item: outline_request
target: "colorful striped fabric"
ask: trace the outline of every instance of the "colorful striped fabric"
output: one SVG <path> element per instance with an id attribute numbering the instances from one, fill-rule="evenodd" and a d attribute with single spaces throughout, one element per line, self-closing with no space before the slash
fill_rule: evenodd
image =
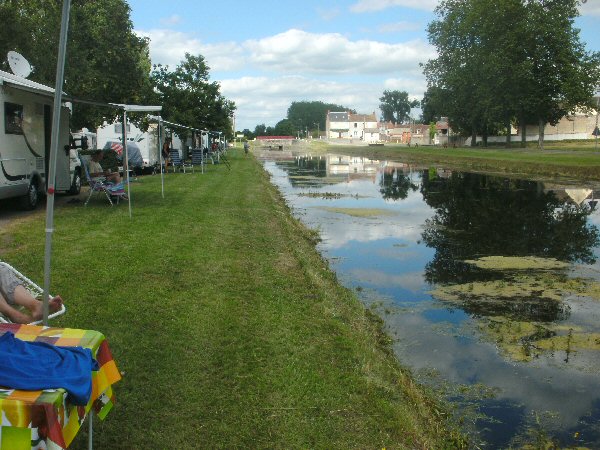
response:
<path id="1" fill-rule="evenodd" d="M 90 349 L 99 366 L 99 370 L 92 372 L 92 394 L 89 402 L 85 407 L 72 405 L 66 401 L 66 391 L 62 389 L 51 389 L 40 391 L 25 391 L 0 386 L 0 449 L 15 450 L 48 449 L 53 450 L 66 449 L 73 440 L 92 407 L 100 419 L 104 419 L 112 407 L 114 400 L 112 385 L 121 379 L 121 375 L 117 368 L 104 335 L 97 331 L 0 323 L 0 335 L 9 330 L 18 338 L 25 341 L 44 342 L 59 346 L 79 346 Z"/>

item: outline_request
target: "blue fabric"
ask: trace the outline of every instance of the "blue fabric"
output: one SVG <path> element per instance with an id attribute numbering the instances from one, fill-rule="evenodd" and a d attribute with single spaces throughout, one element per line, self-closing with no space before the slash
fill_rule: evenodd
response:
<path id="1" fill-rule="evenodd" d="M 94 360 L 90 349 L 79 347 L 59 347 L 41 342 L 26 342 L 16 338 L 13 333 L 7 332 L 0 336 L 0 385 L 10 388 L 25 390 L 37 390 L 62 388 L 67 391 L 69 402 L 78 405 L 86 405 L 90 398 L 92 387 L 92 370 L 98 370 L 98 362 Z"/>

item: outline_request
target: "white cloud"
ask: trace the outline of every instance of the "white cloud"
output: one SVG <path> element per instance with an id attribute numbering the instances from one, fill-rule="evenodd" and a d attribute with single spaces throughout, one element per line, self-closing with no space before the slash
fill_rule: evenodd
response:
<path id="1" fill-rule="evenodd" d="M 433 11 L 438 4 L 438 0 L 359 0 L 350 7 L 351 12 L 360 13 L 378 11 L 394 7 L 403 7 L 422 10 Z"/>
<path id="2" fill-rule="evenodd" d="M 224 42 L 216 44 L 205 44 L 190 34 L 166 29 L 155 29 L 148 31 L 143 31 L 137 30 L 136 33 L 141 36 L 150 38 L 150 56 L 153 64 L 169 65 L 172 69 L 179 64 L 184 58 L 186 52 L 195 55 L 202 54 L 211 70 L 212 71 L 221 71 L 236 70 L 242 67 L 243 62 L 241 59 L 242 48 L 234 42 Z"/>
<path id="3" fill-rule="evenodd" d="M 171 16 L 166 18 L 161 18 L 160 23 L 164 26 L 171 26 L 176 25 L 180 23 L 182 19 L 180 15 L 175 14 Z"/>
<path id="4" fill-rule="evenodd" d="M 403 21 L 398 22 L 383 24 L 379 25 L 377 29 L 380 33 L 398 33 L 410 31 L 416 31 L 421 29 L 422 25 L 418 23 Z"/>
<path id="5" fill-rule="evenodd" d="M 419 62 L 425 61 L 434 55 L 433 47 L 420 40 L 394 44 L 363 40 L 353 41 L 338 33 L 316 34 L 294 29 L 282 33 L 258 40 L 245 41 L 244 46 L 250 53 L 249 60 L 260 67 L 285 73 L 340 74 L 376 74 L 393 73 L 417 68 Z"/>
<path id="6" fill-rule="evenodd" d="M 186 52 L 196 55 L 203 54 L 210 69 L 211 79 L 220 82 L 222 95 L 236 103 L 237 109 L 238 127 L 253 129 L 260 122 L 271 126 L 287 116 L 287 109 L 293 101 L 316 100 L 338 104 L 364 112 L 376 111 L 383 89 L 396 89 L 407 90 L 411 96 L 420 96 L 425 90 L 419 63 L 435 56 L 434 48 L 419 40 L 402 43 L 390 44 L 369 40 L 353 41 L 338 33 L 315 34 L 293 29 L 273 36 L 241 42 L 221 42 L 210 44 L 203 42 L 193 34 L 165 29 L 154 29 L 145 31 L 136 31 L 139 35 L 150 38 L 150 55 L 153 63 L 167 65 L 173 69 L 182 61 Z M 392 76 L 384 82 L 385 75 Z M 248 75 L 242 77 L 242 69 Z"/>
<path id="7" fill-rule="evenodd" d="M 325 81 L 303 76 L 287 76 L 273 77 L 262 76 L 258 77 L 247 77 L 220 80 L 221 91 L 225 97 L 234 101 L 237 107 L 236 116 L 239 129 L 248 128 L 253 129 L 257 124 L 262 123 L 273 126 L 280 120 L 286 117 L 288 108 L 293 101 L 312 100 L 335 103 L 362 111 L 370 112 L 376 109 L 378 105 L 378 99 L 383 91 L 382 86 L 378 83 L 370 84 L 348 81 Z"/>
<path id="8" fill-rule="evenodd" d="M 341 14 L 341 10 L 338 8 L 317 8 L 317 13 L 322 20 L 328 21 L 333 19 L 337 17 Z"/>
<path id="9" fill-rule="evenodd" d="M 404 91 L 408 92 L 411 99 L 417 99 L 421 100 L 423 93 L 427 90 L 427 85 L 426 80 L 422 77 L 418 78 L 394 78 L 386 79 L 383 84 L 385 89 L 390 90 L 397 90 Z"/>
<path id="10" fill-rule="evenodd" d="M 581 4 L 579 9 L 582 16 L 600 16 L 600 1 L 596 0 L 587 0 L 586 3 Z"/>

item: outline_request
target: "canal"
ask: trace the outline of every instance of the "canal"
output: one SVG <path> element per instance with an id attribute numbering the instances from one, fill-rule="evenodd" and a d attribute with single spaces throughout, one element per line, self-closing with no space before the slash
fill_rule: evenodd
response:
<path id="1" fill-rule="evenodd" d="M 600 210 L 593 195 L 600 192 L 595 186 L 521 179 L 452 171 L 439 166 L 427 167 L 334 154 L 315 156 L 267 151 L 259 157 L 296 216 L 310 228 L 318 230 L 322 239 L 319 250 L 345 286 L 355 291 L 367 307 L 377 312 L 384 320 L 398 358 L 420 382 L 438 390 L 453 405 L 456 419 L 471 438 L 474 447 L 489 448 L 519 447 L 528 444 L 600 448 Z"/>

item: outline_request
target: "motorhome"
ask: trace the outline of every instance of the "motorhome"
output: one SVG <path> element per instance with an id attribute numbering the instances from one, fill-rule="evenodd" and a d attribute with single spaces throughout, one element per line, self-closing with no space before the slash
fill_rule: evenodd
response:
<path id="1" fill-rule="evenodd" d="M 140 151 L 143 159 L 143 171 L 150 171 L 159 165 L 159 151 L 160 147 L 158 143 L 157 128 L 157 124 L 150 124 L 148 130 L 144 132 L 133 123 L 128 123 L 126 128 L 127 140 L 136 144 Z M 111 123 L 105 122 L 102 126 L 98 127 L 96 135 L 97 139 L 98 148 L 104 148 L 107 142 L 122 142 L 123 136 L 122 122 L 117 122 Z"/>
<path id="2" fill-rule="evenodd" d="M 0 129 L 0 199 L 18 198 L 21 206 L 26 209 L 34 209 L 46 190 L 46 176 L 49 164 L 54 93 L 54 89 L 8 72 L 0 71 L 0 107 L 4 117 Z M 63 104 L 59 129 L 55 185 L 57 191 L 74 191 L 74 166 L 70 164 L 69 125 L 70 110 Z"/>

